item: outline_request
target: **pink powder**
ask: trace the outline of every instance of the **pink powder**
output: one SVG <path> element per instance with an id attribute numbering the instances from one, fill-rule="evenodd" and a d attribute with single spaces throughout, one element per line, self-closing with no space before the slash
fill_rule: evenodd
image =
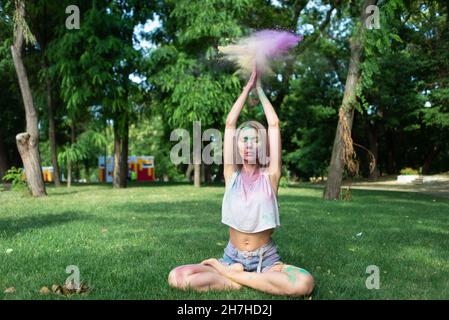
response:
<path id="1" fill-rule="evenodd" d="M 261 74 L 272 72 L 269 65 L 272 60 L 278 59 L 284 56 L 288 53 L 288 50 L 296 46 L 303 38 L 303 36 L 294 34 L 290 32 L 273 30 L 268 29 L 266 30 L 257 31 L 248 37 L 240 39 L 235 45 L 230 45 L 223 47 L 219 46 L 218 50 L 224 54 L 226 59 L 236 62 L 239 67 L 239 71 L 242 75 L 247 76 L 251 73 L 255 62 L 257 64 L 258 72 Z"/>

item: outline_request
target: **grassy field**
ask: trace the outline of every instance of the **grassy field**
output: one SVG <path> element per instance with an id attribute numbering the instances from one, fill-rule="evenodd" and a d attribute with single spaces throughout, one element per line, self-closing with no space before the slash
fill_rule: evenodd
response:
<path id="1" fill-rule="evenodd" d="M 79 266 L 82 281 L 87 282 L 92 290 L 85 296 L 73 295 L 69 299 L 281 299 L 246 288 L 238 292 L 183 292 L 170 288 L 166 281 L 169 270 L 180 264 L 196 263 L 208 257 L 220 257 L 227 242 L 227 228 L 220 223 L 223 186 L 209 186 L 198 189 L 186 184 L 160 185 L 134 185 L 125 190 L 112 190 L 110 186 L 78 186 L 58 189 L 48 188 L 49 198 L 34 199 L 11 192 L 0 192 L 0 299 L 68 299 L 53 294 L 43 295 L 39 293 L 41 287 L 64 283 L 67 276 L 65 270 L 68 265 Z M 326 202 L 321 199 L 322 190 L 303 186 L 280 189 L 281 226 L 274 235 L 284 261 L 308 269 L 314 276 L 317 284 L 312 299 L 449 299 L 449 199 L 409 193 L 354 190 L 352 202 Z M 380 270 L 380 290 L 368 290 L 365 285 L 368 265 L 377 265 Z M 13 293 L 2 293 L 9 286 L 17 290 Z"/>

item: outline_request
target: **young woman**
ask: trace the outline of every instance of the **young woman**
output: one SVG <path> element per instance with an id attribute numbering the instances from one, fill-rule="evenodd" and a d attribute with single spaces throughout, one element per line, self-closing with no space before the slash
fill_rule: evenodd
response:
<path id="1" fill-rule="evenodd" d="M 224 141 L 224 175 L 226 187 L 222 208 L 222 222 L 230 227 L 230 239 L 224 251 L 224 256 L 219 260 L 212 258 L 197 264 L 179 266 L 169 273 L 168 280 L 170 286 L 181 289 L 190 288 L 197 291 L 218 290 L 239 290 L 242 285 L 271 294 L 297 296 L 309 295 L 313 291 L 314 283 L 313 277 L 305 269 L 282 263 L 276 245 L 271 237 L 274 230 L 280 225 L 277 198 L 278 185 L 281 174 L 281 140 L 278 119 L 273 107 L 265 95 L 257 75 L 255 66 L 251 77 L 227 117 Z M 265 128 L 256 121 L 245 122 L 236 129 L 237 120 L 249 93 L 255 85 L 266 116 L 268 125 L 268 140 Z"/>

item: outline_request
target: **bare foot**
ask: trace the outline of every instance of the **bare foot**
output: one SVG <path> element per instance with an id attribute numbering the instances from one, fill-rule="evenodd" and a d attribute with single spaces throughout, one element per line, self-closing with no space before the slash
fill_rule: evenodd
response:
<path id="1" fill-rule="evenodd" d="M 213 267 L 216 271 L 223 275 L 225 275 L 230 272 L 234 272 L 243 271 L 243 265 L 237 263 L 227 266 L 224 265 L 214 258 L 210 258 L 205 260 L 201 262 L 201 264 L 206 265 Z"/>

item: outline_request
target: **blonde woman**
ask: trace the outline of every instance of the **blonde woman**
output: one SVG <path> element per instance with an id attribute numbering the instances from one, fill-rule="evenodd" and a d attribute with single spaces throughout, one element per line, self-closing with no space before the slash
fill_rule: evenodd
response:
<path id="1" fill-rule="evenodd" d="M 218 290 L 237 290 L 245 286 L 268 293 L 277 295 L 302 296 L 311 294 L 314 287 L 314 279 L 306 270 L 282 262 L 272 236 L 275 229 L 280 226 L 277 192 L 281 171 L 281 138 L 278 118 L 273 107 L 265 95 L 258 78 L 256 67 L 254 67 L 251 77 L 227 117 L 224 141 L 224 175 L 226 187 L 222 205 L 222 222 L 229 227 L 229 241 L 220 260 L 214 258 L 205 260 L 199 264 L 183 265 L 174 269 L 169 273 L 168 280 L 170 286 L 181 289 L 192 289 L 197 291 Z M 237 120 L 250 91 L 255 87 L 263 108 L 268 124 L 268 134 L 263 126 L 256 121 L 245 122 L 236 129 Z"/>

